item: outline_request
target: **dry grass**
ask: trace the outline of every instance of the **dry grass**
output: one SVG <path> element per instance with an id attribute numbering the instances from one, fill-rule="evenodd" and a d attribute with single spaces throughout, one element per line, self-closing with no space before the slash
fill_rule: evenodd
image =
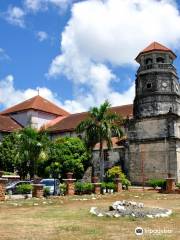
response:
<path id="1" fill-rule="evenodd" d="M 171 195 L 160 194 L 155 192 L 122 192 L 124 193 L 114 195 L 102 196 L 93 201 L 91 196 L 76 197 L 61 197 L 56 199 L 40 200 L 30 200 L 8 201 L 4 203 L 0 203 L 0 239 L 5 240 L 37 240 L 41 239 L 46 240 L 91 240 L 113 240 L 150 239 L 156 239 L 160 240 L 169 239 L 180 239 L 180 233 L 179 229 L 180 225 L 180 195 L 177 194 Z M 125 199 L 145 202 L 145 205 L 168 208 L 173 210 L 173 214 L 170 218 L 150 219 L 118 218 L 119 219 L 103 218 L 99 218 L 89 214 L 89 210 L 91 206 L 96 206 L 106 208 L 115 200 L 120 200 Z M 154 230 L 159 229 L 171 230 L 173 233 L 158 235 L 147 233 L 142 236 L 144 237 L 137 237 L 134 232 L 136 226 L 140 226 L 145 229 L 150 229 Z M 79 200 L 83 198 L 89 198 L 89 200 Z"/>

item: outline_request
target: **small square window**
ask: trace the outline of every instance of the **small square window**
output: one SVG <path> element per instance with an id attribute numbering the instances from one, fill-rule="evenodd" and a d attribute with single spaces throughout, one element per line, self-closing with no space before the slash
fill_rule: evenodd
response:
<path id="1" fill-rule="evenodd" d="M 152 84 L 151 83 L 147 83 L 146 87 L 148 88 L 146 89 L 151 89 L 152 88 Z"/>

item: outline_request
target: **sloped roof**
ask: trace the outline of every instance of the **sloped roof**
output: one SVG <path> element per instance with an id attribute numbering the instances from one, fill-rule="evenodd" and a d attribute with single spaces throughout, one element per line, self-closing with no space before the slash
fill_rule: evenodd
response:
<path id="1" fill-rule="evenodd" d="M 125 136 L 119 139 L 118 137 L 112 137 L 111 139 L 112 143 L 112 147 L 114 148 L 118 148 L 123 146 L 122 143 L 122 142 L 126 140 L 128 138 Z M 94 146 L 94 150 L 99 150 L 100 148 L 100 143 L 98 143 Z M 108 149 L 107 143 L 105 140 L 103 143 L 103 149 Z"/>
<path id="2" fill-rule="evenodd" d="M 44 112 L 51 113 L 57 115 L 64 116 L 68 116 L 69 114 L 69 113 L 51 102 L 44 98 L 38 95 L 25 101 L 20 103 L 1 112 L 1 114 L 5 115 L 8 114 L 22 111 L 31 109 L 38 110 Z"/>
<path id="3" fill-rule="evenodd" d="M 170 49 L 161 44 L 157 42 L 152 42 L 152 43 L 145 48 L 145 49 L 140 52 L 136 58 L 136 61 L 141 54 L 150 52 L 155 51 L 161 51 L 170 52 L 176 59 L 176 56 L 174 52 Z"/>
<path id="4" fill-rule="evenodd" d="M 54 133 L 60 132 L 73 131 L 75 130 L 79 123 L 87 118 L 89 113 L 87 112 L 84 112 L 80 113 L 72 114 L 64 118 L 52 126 L 47 129 L 47 131 Z M 119 106 L 113 107 L 110 110 L 110 111 L 118 114 L 125 118 L 126 117 L 132 117 L 133 115 L 133 106 L 132 104 L 130 105 Z"/>
<path id="5" fill-rule="evenodd" d="M 0 131 L 3 132 L 12 132 L 16 130 L 18 130 L 22 128 L 21 125 L 18 124 L 18 123 L 8 116 L 4 116 L 0 115 Z"/>

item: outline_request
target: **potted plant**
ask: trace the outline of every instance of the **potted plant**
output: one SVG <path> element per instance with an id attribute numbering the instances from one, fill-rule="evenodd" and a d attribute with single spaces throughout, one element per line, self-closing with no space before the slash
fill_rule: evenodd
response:
<path id="1" fill-rule="evenodd" d="M 101 184 L 101 190 L 103 194 L 105 194 L 107 190 L 106 188 L 106 184 L 107 183 L 103 182 Z"/>

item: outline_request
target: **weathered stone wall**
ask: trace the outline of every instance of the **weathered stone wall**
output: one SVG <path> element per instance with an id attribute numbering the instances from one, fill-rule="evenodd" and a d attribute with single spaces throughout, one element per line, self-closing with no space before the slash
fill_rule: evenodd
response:
<path id="1" fill-rule="evenodd" d="M 167 153 L 165 150 L 165 146 L 164 142 L 153 142 L 155 143 L 150 143 L 142 144 L 134 143 L 130 145 L 129 151 L 130 151 L 129 155 L 130 159 L 129 170 L 129 176 L 131 181 L 135 183 L 142 183 L 142 179 L 144 174 L 144 179 L 158 178 L 162 178 L 167 177 Z"/>
<path id="2" fill-rule="evenodd" d="M 175 116 L 168 114 L 168 115 L 156 117 L 149 118 L 145 118 L 140 120 L 132 120 L 129 125 L 128 131 L 129 149 L 128 153 L 129 155 L 129 176 L 131 181 L 135 183 L 142 183 L 143 173 L 145 180 L 153 178 L 166 178 L 170 174 L 174 177 L 179 181 L 180 169 L 180 145 L 178 146 L 179 128 L 179 123 Z"/>
<path id="3" fill-rule="evenodd" d="M 165 138 L 167 135 L 167 120 L 164 118 L 160 119 L 156 118 L 148 118 L 146 119 L 134 121 L 132 121 L 131 125 L 130 123 L 128 135 L 131 141 L 132 139 L 136 140 L 148 139 L 155 138 L 161 138 L 159 137 Z"/>
<path id="4" fill-rule="evenodd" d="M 177 180 L 180 184 L 180 147 L 178 147 L 177 150 Z"/>

